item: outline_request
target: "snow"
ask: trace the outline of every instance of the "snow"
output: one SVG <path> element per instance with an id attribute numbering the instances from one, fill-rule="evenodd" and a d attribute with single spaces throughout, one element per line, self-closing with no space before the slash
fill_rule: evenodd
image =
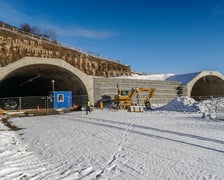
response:
<path id="1" fill-rule="evenodd" d="M 115 78 L 128 79 L 132 79 L 147 80 L 159 80 L 163 81 L 167 79 L 169 77 L 175 75 L 170 73 L 164 74 L 153 74 L 143 75 L 135 73 L 131 73 L 133 74 L 130 76 L 123 76 L 117 77 Z"/>
<path id="2" fill-rule="evenodd" d="M 57 115 L 25 117 L 13 118 L 9 119 L 12 124 L 23 129 L 18 131 L 12 131 L 6 127 L 3 123 L 0 123 L 0 179 L 7 180 L 16 179 L 63 179 L 67 180 L 80 179 L 180 179 L 224 179 L 224 121 L 217 119 L 212 119 L 207 116 L 203 118 L 202 116 L 205 111 L 208 115 L 212 106 L 222 111 L 224 102 L 222 98 L 206 101 L 199 103 L 188 97 L 179 97 L 162 107 L 156 107 L 152 110 L 147 110 L 142 113 L 137 113 L 107 109 L 100 110 L 96 109 L 87 116 L 84 111 L 73 112 Z"/>
<path id="3" fill-rule="evenodd" d="M 202 110 L 203 106 L 202 108 L 202 105 L 200 110 L 200 106 L 199 104 L 201 103 L 199 103 L 192 98 L 188 97 L 181 96 L 183 97 L 178 97 L 169 102 L 168 104 L 158 108 L 158 109 L 163 110 L 169 111 L 186 112 L 199 112 L 197 111 Z M 206 111 L 208 110 L 207 108 Z"/>
<path id="4" fill-rule="evenodd" d="M 167 80 L 172 81 L 179 81 L 183 84 L 185 84 L 185 85 L 198 75 L 202 72 L 196 72 L 194 73 L 182 74 L 174 75 L 167 77 L 166 81 Z"/>

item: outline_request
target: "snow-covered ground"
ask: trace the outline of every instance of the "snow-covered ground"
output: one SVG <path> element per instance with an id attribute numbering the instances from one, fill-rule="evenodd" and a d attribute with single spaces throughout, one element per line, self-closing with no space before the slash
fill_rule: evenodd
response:
<path id="1" fill-rule="evenodd" d="M 81 111 L 57 115 L 17 118 L 10 118 L 12 124 L 24 129 L 17 131 L 11 131 L 4 124 L 0 123 L 0 179 L 6 180 L 17 179 L 63 179 L 67 180 L 80 179 L 126 179 L 130 180 L 143 179 L 179 179 L 183 180 L 188 179 L 215 179 L 224 179 L 224 121 L 217 119 L 210 119 L 209 116 L 201 117 L 204 112 L 209 115 L 211 105 L 213 101 L 200 104 L 189 98 L 181 97 L 172 101 L 164 107 L 154 107 L 154 110 L 149 110 L 142 113 L 136 113 L 124 111 L 118 111 L 110 109 L 96 110 L 86 116 L 84 111 Z M 220 103 L 224 101 L 216 99 L 212 107 Z"/>

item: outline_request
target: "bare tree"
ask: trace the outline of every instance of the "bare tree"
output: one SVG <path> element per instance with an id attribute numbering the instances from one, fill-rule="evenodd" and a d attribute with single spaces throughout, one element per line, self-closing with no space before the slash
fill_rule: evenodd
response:
<path id="1" fill-rule="evenodd" d="M 52 29 L 48 28 L 50 29 L 44 30 L 44 31 L 39 28 L 40 27 L 35 26 L 31 27 L 28 23 L 25 23 L 21 25 L 19 29 L 26 32 L 35 34 L 36 35 L 44 37 L 49 39 L 52 40 L 56 41 L 56 32 Z"/>
<path id="2" fill-rule="evenodd" d="M 32 33 L 32 29 L 30 25 L 27 23 L 25 23 L 21 25 L 19 29 L 26 32 L 31 33 Z"/>
<path id="3" fill-rule="evenodd" d="M 43 33 L 43 37 L 45 37 L 52 40 L 56 40 L 56 34 L 54 30 L 52 29 L 48 29 Z"/>
<path id="4" fill-rule="evenodd" d="M 41 31 L 39 27 L 35 26 L 32 27 L 32 32 L 33 34 L 41 36 Z"/>

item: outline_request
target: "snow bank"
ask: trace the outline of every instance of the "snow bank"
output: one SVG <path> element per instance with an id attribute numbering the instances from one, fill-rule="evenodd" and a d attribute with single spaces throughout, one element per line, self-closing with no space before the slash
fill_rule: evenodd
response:
<path id="1" fill-rule="evenodd" d="M 202 116 L 204 118 L 209 117 L 207 118 L 213 119 L 217 119 L 217 116 L 219 116 L 218 119 L 223 119 L 224 117 L 223 115 L 224 111 L 224 98 L 220 97 L 221 98 L 215 98 L 207 100 L 201 101 L 203 102 L 199 104 L 200 111 L 203 113 Z"/>
<path id="2" fill-rule="evenodd" d="M 207 100 L 201 101 L 203 102 L 199 104 L 199 109 L 200 107 L 201 112 L 206 112 L 213 111 L 220 112 L 224 111 L 224 98 L 220 97 L 221 98 L 215 98 Z"/>
<path id="3" fill-rule="evenodd" d="M 164 106 L 163 106 L 157 109 L 162 110 L 169 111 L 186 112 L 196 112 L 200 111 L 199 107 L 199 103 L 192 98 L 184 96 L 180 96 L 182 97 L 178 97 L 174 99 L 170 102 Z"/>
<path id="4" fill-rule="evenodd" d="M 199 101 L 196 101 L 192 98 L 184 96 L 180 97 L 177 97 L 167 104 L 161 107 L 155 109 L 167 111 L 186 112 L 198 112 L 203 113 L 202 117 L 208 117 L 213 119 L 216 118 L 216 114 L 220 112 L 224 113 L 224 98 L 215 98 L 198 102 Z"/>

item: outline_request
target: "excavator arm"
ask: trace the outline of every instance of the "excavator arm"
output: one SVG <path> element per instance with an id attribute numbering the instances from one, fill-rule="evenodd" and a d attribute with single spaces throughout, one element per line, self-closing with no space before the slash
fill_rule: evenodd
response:
<path id="1" fill-rule="evenodd" d="M 150 109 L 151 107 L 151 105 L 150 100 L 152 96 L 153 98 L 155 91 L 155 89 L 150 89 L 149 93 L 145 100 L 144 99 L 144 103 L 147 109 Z"/>
<path id="2" fill-rule="evenodd" d="M 137 93 L 146 92 L 148 92 L 149 93 L 145 100 L 144 99 L 144 103 L 146 107 L 146 108 L 150 109 L 151 107 L 150 99 L 154 96 L 155 90 L 156 89 L 150 88 L 137 88 Z"/>
<path id="3" fill-rule="evenodd" d="M 139 88 L 132 88 L 132 89 L 128 94 L 128 95 L 131 99 L 138 91 L 137 89 Z"/>

